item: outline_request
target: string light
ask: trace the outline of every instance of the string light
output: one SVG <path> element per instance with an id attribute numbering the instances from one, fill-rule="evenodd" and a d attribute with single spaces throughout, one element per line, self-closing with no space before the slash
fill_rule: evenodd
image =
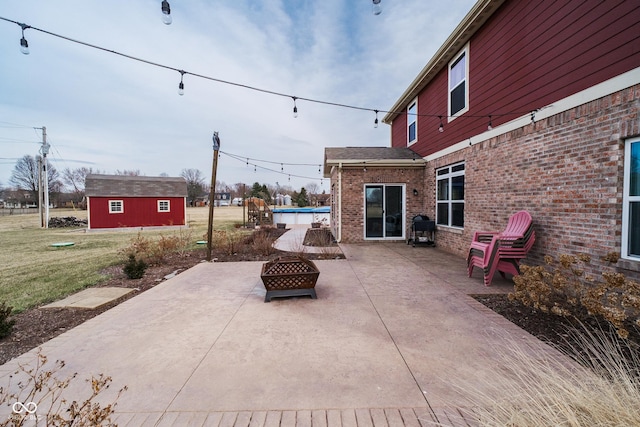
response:
<path id="1" fill-rule="evenodd" d="M 24 36 L 24 30 L 30 28 L 32 28 L 31 27 L 25 24 L 19 23 L 17 24 L 20 25 L 22 29 L 22 36 L 20 42 L 20 49 L 23 54 L 27 55 L 30 53 L 28 43 L 25 37 Z"/>
<path id="2" fill-rule="evenodd" d="M 536 110 L 534 110 L 530 112 L 530 115 L 532 124 L 535 124 L 535 116 Z"/>
<path id="3" fill-rule="evenodd" d="M 374 124 L 374 128 L 378 128 L 378 110 L 375 110 L 375 117 Z"/>
<path id="4" fill-rule="evenodd" d="M 180 70 L 181 77 L 178 89 L 178 94 L 181 96 L 185 95 L 184 94 L 184 88 L 183 77 L 185 73 L 183 70 Z"/>
<path id="5" fill-rule="evenodd" d="M 380 4 L 381 0 L 372 0 L 373 4 L 372 5 L 372 10 L 374 15 L 380 15 L 382 12 L 382 8 Z"/>
<path id="6" fill-rule="evenodd" d="M 297 117 L 297 107 L 296 102 L 298 99 L 314 103 L 363 111 L 379 112 L 390 114 L 407 114 L 406 110 L 398 111 L 375 109 L 322 100 L 302 97 L 298 97 L 283 93 L 235 82 L 224 80 L 209 76 L 182 70 L 177 68 L 158 63 L 85 42 L 58 34 L 42 29 L 17 22 L 0 16 L 0 20 L 2 20 L 16 24 L 22 28 L 23 36 L 21 40 L 21 50 L 24 54 L 28 54 L 28 43 L 24 37 L 24 29 L 30 29 L 37 31 L 68 41 L 88 47 L 106 52 L 157 67 L 175 71 L 211 81 L 243 88 L 271 95 L 292 98 L 294 102 L 293 114 Z M 417 113 L 415 117 L 438 117 L 442 124 L 442 117 L 454 117 L 473 118 L 486 117 L 486 114 L 482 115 L 466 114 L 459 116 L 447 116 L 431 114 Z M 492 115 L 497 117 L 510 116 L 522 116 L 520 115 L 531 113 L 533 123 L 535 120 L 535 111 L 530 110 L 525 112 L 512 111 Z M 163 14 L 170 18 L 170 8 L 167 0 L 163 0 L 162 4 Z M 379 6 L 380 0 L 372 0 Z M 443 131 L 443 125 L 441 125 L 438 130 Z M 164 14 L 165 8 L 168 13 Z"/>
<path id="7" fill-rule="evenodd" d="M 438 131 L 442 133 L 444 130 L 444 128 L 442 120 L 442 116 L 440 116 L 442 115 L 438 116 L 440 123 L 439 121 L 439 126 Z"/>
<path id="8" fill-rule="evenodd" d="M 488 125 L 487 130 L 490 131 L 493 129 L 492 124 L 492 117 L 491 115 L 487 116 L 489 117 L 489 121 Z"/>
<path id="9" fill-rule="evenodd" d="M 172 22 L 171 12 L 169 3 L 167 0 L 163 0 L 161 4 L 162 18 L 163 23 L 169 26 Z"/>

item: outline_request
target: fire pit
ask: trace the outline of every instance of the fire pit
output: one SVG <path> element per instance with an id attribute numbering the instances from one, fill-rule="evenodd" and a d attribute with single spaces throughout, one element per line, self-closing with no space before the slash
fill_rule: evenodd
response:
<path id="1" fill-rule="evenodd" d="M 279 257 L 262 265 L 261 278 L 267 291 L 265 298 L 265 302 L 270 302 L 273 297 L 283 297 L 308 295 L 313 299 L 317 298 L 315 290 L 315 285 L 319 275 L 319 271 L 312 261 L 298 256 Z"/>

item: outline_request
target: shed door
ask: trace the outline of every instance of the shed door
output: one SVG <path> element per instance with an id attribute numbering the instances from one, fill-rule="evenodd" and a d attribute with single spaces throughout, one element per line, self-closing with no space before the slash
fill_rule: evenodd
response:
<path id="1" fill-rule="evenodd" d="M 404 239 L 404 186 L 400 185 L 391 185 L 378 184 L 376 185 L 365 185 L 365 239 Z"/>

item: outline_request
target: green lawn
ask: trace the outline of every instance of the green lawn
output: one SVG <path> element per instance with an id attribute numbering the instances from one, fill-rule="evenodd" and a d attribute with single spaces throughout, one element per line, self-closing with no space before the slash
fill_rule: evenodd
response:
<path id="1" fill-rule="evenodd" d="M 106 267 L 123 262 L 119 254 L 120 250 L 128 246 L 133 238 L 137 237 L 138 231 L 94 231 L 88 232 L 84 229 L 43 229 L 39 227 L 39 218 L 37 214 L 0 216 L 0 302 L 4 302 L 13 307 L 16 312 L 57 300 L 86 287 L 94 285 L 107 278 L 99 272 Z M 206 237 L 208 214 L 208 208 L 187 208 L 187 220 L 193 247 L 197 247 L 195 242 Z M 214 229 L 232 229 L 235 223 L 242 223 L 242 207 L 221 207 L 215 209 L 214 220 Z M 80 218 L 86 218 L 86 211 L 51 210 L 50 217 L 74 216 Z M 142 232 L 145 237 L 152 238 L 180 233 L 180 230 L 149 230 Z M 54 247 L 50 245 L 61 242 L 74 242 L 74 246 L 64 247 Z"/>

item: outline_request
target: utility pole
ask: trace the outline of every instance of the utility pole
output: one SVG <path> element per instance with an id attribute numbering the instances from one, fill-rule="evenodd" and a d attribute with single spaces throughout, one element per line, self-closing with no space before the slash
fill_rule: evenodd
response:
<path id="1" fill-rule="evenodd" d="M 207 245 L 207 256 L 206 260 L 210 262 L 212 257 L 213 224 L 215 197 L 215 189 L 218 157 L 218 153 L 220 146 L 220 139 L 216 130 L 213 135 L 213 151 L 214 149 L 213 159 L 211 183 L 209 199 L 209 217 L 208 222 Z"/>
<path id="2" fill-rule="evenodd" d="M 43 191 L 43 200 L 45 216 L 42 226 L 45 228 L 48 228 L 49 214 L 49 185 L 48 178 L 47 159 L 47 155 L 49 151 L 50 147 L 46 140 L 46 128 L 45 126 L 42 127 L 43 137 L 41 150 L 42 154 L 42 170 L 44 186 Z"/>

